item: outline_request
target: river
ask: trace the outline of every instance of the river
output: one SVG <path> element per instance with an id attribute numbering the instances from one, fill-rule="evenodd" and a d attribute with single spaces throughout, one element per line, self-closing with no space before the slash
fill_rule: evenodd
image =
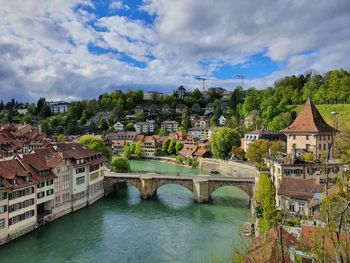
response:
<path id="1" fill-rule="evenodd" d="M 0 247 L 0 262 L 4 263 L 75 262 L 73 263 L 90 262 L 96 263 L 103 262 L 138 262 L 147 263 L 174 262 L 178 263 L 193 262 L 211 262 L 212 257 L 224 259 L 228 258 L 234 246 L 239 247 L 242 239 L 240 232 L 243 222 L 249 218 L 248 195 L 240 189 L 231 187 L 224 187 L 215 191 L 210 202 L 206 204 L 197 204 L 192 202 L 192 193 L 183 187 L 175 185 L 164 185 L 157 190 L 158 198 L 153 200 L 141 200 L 137 189 L 132 186 L 126 187 L 86 208 L 67 215 L 40 229 Z M 131 161 L 131 170 L 135 172 L 139 171 L 193 174 L 202 174 L 206 172 L 169 164 L 150 161 Z"/>

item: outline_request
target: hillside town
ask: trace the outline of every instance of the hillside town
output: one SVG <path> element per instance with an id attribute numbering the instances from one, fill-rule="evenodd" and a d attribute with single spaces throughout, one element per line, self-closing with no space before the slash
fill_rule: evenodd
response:
<path id="1" fill-rule="evenodd" d="M 342 159 L 335 157 L 335 138 L 340 132 L 337 128 L 336 113 L 332 113 L 334 122 L 332 126 L 326 122 L 309 97 L 292 122 L 279 131 L 260 129 L 249 131 L 242 135 L 226 124 L 229 118 L 224 96 L 231 96 L 226 90 L 220 89 L 223 95 L 220 102 L 206 104 L 204 108 L 194 103 L 190 109 L 181 103 L 173 107 L 167 104 L 159 107 L 153 104 L 149 106 L 136 105 L 134 112 L 130 112 L 114 123 L 110 122 L 111 112 L 99 112 L 85 123 L 106 122 L 109 128 L 104 130 L 101 138 L 105 151 L 81 143 L 83 138 L 97 138 L 87 126 L 83 133 L 66 135 L 56 133 L 54 128 L 50 130 L 51 135 L 44 134 L 41 125 L 6 123 L 2 124 L 0 130 L 0 198 L 0 243 L 2 244 L 23 235 L 60 217 L 90 205 L 104 196 L 104 171 L 110 167 L 111 156 L 105 153 L 110 152 L 116 158 L 156 159 L 169 161 L 195 168 L 199 167 L 203 160 L 220 158 L 227 163 L 243 162 L 255 166 L 255 193 L 251 202 L 251 209 L 254 220 L 252 232 L 255 237 L 244 258 L 261 262 L 317 262 L 311 236 L 315 235 L 330 244 L 323 248 L 330 258 L 337 257 L 348 258 L 350 235 L 344 224 L 349 223 L 349 200 L 339 204 L 345 210 L 340 214 L 334 213 L 342 218 L 336 228 L 329 229 L 325 220 L 323 202 L 329 196 L 338 194 L 342 198 L 346 198 L 348 186 L 347 179 L 339 181 L 339 177 L 346 178 L 348 167 Z M 64 102 L 46 102 L 53 117 L 68 115 L 72 106 Z M 151 100 L 164 94 L 156 92 L 144 94 L 144 101 Z M 224 140 L 224 145 L 229 144 L 227 149 L 221 148 L 217 150 L 220 140 Z M 249 120 L 249 116 L 242 121 L 243 125 Z M 333 240 L 333 235 L 338 235 L 338 240 Z M 319 230 L 325 228 L 324 232 Z"/>

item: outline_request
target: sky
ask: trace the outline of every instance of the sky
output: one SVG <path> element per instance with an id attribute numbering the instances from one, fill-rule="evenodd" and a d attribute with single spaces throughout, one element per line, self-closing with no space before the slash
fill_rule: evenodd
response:
<path id="1" fill-rule="evenodd" d="M 189 89 L 201 88 L 201 82 L 195 79 L 199 76 L 208 78 L 206 86 L 220 86 L 231 90 L 242 82 L 236 75 L 246 76 L 243 84 L 245 89 L 254 86 L 260 89 L 268 87 L 285 75 L 301 74 L 311 70 L 321 74 L 329 70 L 341 68 L 350 70 L 350 0 L 261 0 L 257 1 L 237 0 L 46 0 L 0 0 L 0 99 L 7 100 L 14 98 L 19 101 L 28 102 L 36 101 L 40 97 L 45 97 L 49 100 L 73 100 L 96 97 L 100 94 L 118 89 L 133 89 L 154 90 L 168 92 L 181 85 Z"/>

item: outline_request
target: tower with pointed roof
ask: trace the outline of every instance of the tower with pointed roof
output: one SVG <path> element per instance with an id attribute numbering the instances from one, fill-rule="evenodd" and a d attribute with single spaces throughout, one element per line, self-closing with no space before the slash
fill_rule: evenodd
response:
<path id="1" fill-rule="evenodd" d="M 283 130 L 287 137 L 287 153 L 293 156 L 307 152 L 312 152 L 315 159 L 319 158 L 323 152 L 328 159 L 332 159 L 333 145 L 333 137 L 336 131 L 332 126 L 328 125 L 319 112 L 316 107 L 313 103 L 310 98 L 308 98 L 303 108 L 297 116 L 293 123 Z"/>

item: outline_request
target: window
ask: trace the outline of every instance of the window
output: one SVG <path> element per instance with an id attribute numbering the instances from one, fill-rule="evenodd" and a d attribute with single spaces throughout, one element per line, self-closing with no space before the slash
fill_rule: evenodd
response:
<path id="1" fill-rule="evenodd" d="M 303 203 L 299 203 L 299 212 L 304 213 L 305 209 L 305 205 Z"/>
<path id="2" fill-rule="evenodd" d="M 46 195 L 49 196 L 53 194 L 55 192 L 53 191 L 55 190 L 51 189 L 46 191 Z"/>
<path id="3" fill-rule="evenodd" d="M 41 188 L 45 186 L 45 182 L 40 182 L 40 185 L 39 183 L 38 188 Z"/>
<path id="4" fill-rule="evenodd" d="M 0 214 L 7 212 L 7 205 L 3 205 L 5 206 L 0 206 Z"/>
<path id="5" fill-rule="evenodd" d="M 34 188 L 32 187 L 30 188 L 28 188 L 24 190 L 24 195 L 30 195 L 34 193 Z"/>
<path id="6" fill-rule="evenodd" d="M 306 135 L 306 140 L 309 140 L 309 135 Z"/>
<path id="7" fill-rule="evenodd" d="M 69 181 L 70 177 L 69 179 L 69 175 L 65 175 L 63 178 L 64 183 L 65 181 Z"/>
<path id="8" fill-rule="evenodd" d="M 45 192 L 43 191 L 44 192 L 39 192 L 37 195 L 38 200 L 39 199 L 44 197 L 45 196 Z"/>
<path id="9" fill-rule="evenodd" d="M 294 208 L 294 204 L 290 204 L 289 207 L 290 211 L 294 212 L 295 211 Z"/>
<path id="10" fill-rule="evenodd" d="M 70 184 L 64 184 L 63 189 L 61 190 L 66 190 L 70 188 Z"/>
<path id="11" fill-rule="evenodd" d="M 7 199 L 7 192 L 4 192 L 0 193 L 0 200 L 4 200 Z"/>
<path id="12" fill-rule="evenodd" d="M 12 200 L 16 199 L 20 197 L 21 197 L 21 191 L 17 191 L 9 194 L 9 199 Z"/>
<path id="13" fill-rule="evenodd" d="M 80 168 L 76 169 L 76 174 L 77 174 L 85 172 L 85 167 Z"/>
<path id="14" fill-rule="evenodd" d="M 60 203 L 61 196 L 56 196 L 55 198 L 55 202 L 58 203 Z"/>
<path id="15" fill-rule="evenodd" d="M 70 199 L 70 193 L 67 193 L 63 195 L 63 200 L 66 201 Z"/>
<path id="16" fill-rule="evenodd" d="M 53 180 L 48 180 L 46 183 L 47 186 L 49 186 L 53 184 Z"/>
<path id="17" fill-rule="evenodd" d="M 61 192 L 60 191 L 60 186 L 57 186 L 55 189 L 55 193 Z"/>
<path id="18" fill-rule="evenodd" d="M 76 185 L 80 185 L 84 183 L 85 181 L 85 177 L 83 176 L 81 177 L 76 178 Z"/>
<path id="19" fill-rule="evenodd" d="M 297 139 L 296 138 L 295 134 L 294 136 L 293 134 L 293 140 Z"/>
<path id="20" fill-rule="evenodd" d="M 5 219 L 1 219 L 0 222 L 0 229 L 4 229 L 5 227 Z"/>

